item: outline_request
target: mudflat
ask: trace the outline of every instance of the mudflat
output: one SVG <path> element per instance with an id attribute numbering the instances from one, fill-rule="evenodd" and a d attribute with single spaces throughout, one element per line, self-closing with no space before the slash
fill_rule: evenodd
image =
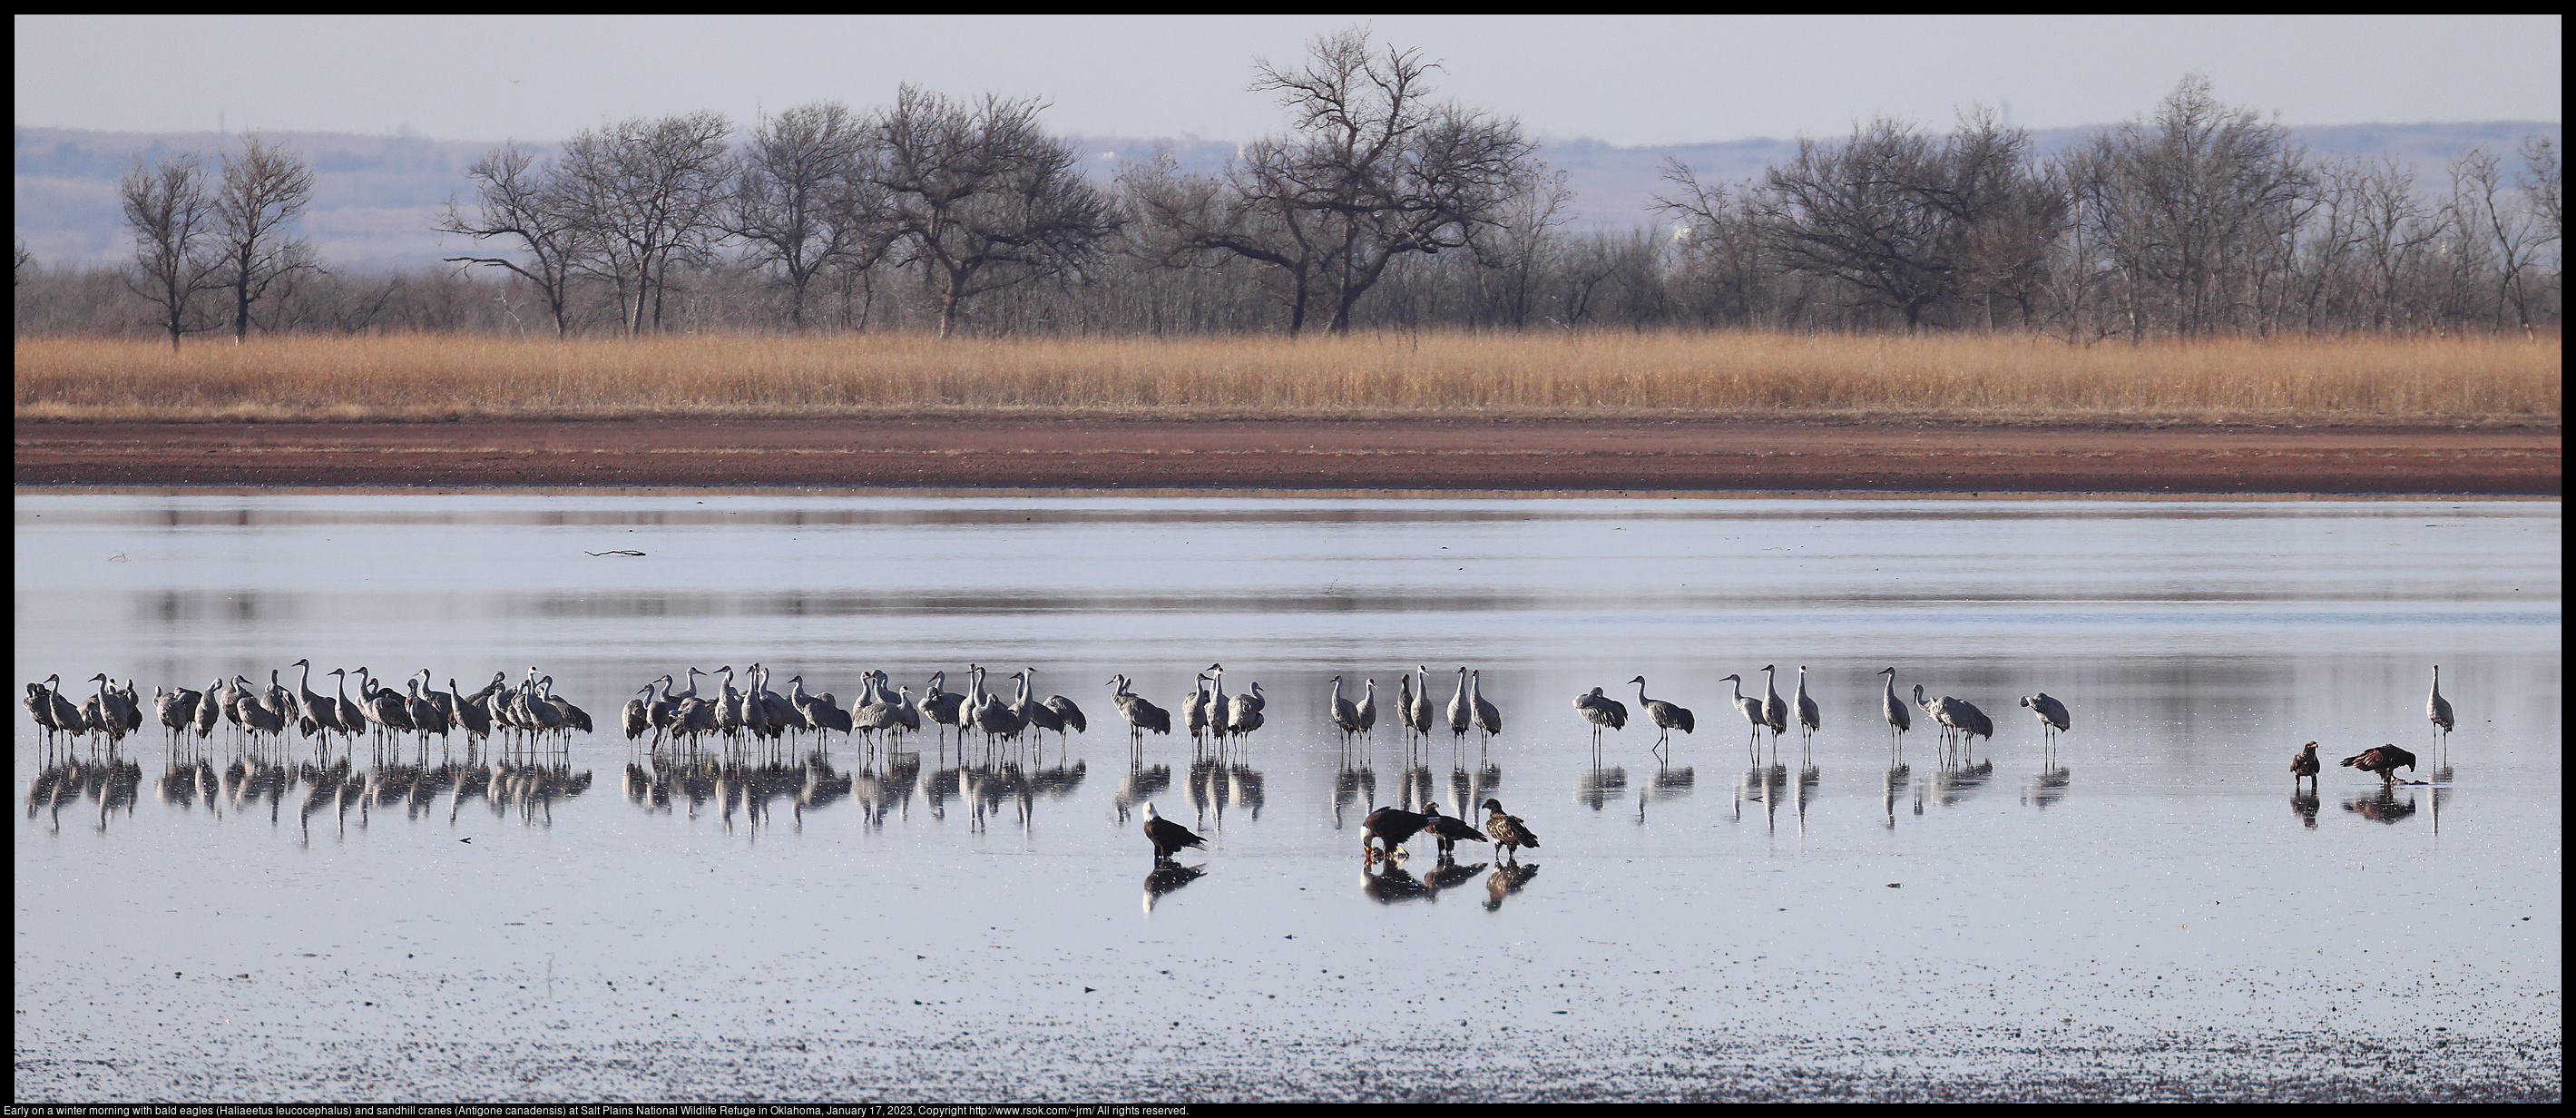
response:
<path id="1" fill-rule="evenodd" d="M 975 413 L 955 416 L 807 419 L 673 417 L 382 422 L 16 422 L 15 475 L 18 485 L 342 487 L 673 487 L 1665 493 L 1915 492 L 1919 493 L 2558 497 L 2563 435 L 2558 426 L 2000 424 L 1656 418 L 1193 419 Z"/>

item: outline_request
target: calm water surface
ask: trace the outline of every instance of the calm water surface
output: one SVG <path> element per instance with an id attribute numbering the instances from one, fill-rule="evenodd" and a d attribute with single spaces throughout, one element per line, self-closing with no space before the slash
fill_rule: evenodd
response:
<path id="1" fill-rule="evenodd" d="M 309 785 L 230 780 L 230 731 L 217 732 L 202 791 L 154 724 L 124 743 L 135 791 L 40 791 L 41 735 L 17 715 L 16 1093 L 19 1099 L 1657 1097 L 1717 1093 L 1910 1098 L 1973 1082 L 2097 1097 L 2170 1097 L 2174 1080 L 2235 1091 L 2558 1093 L 2561 1008 L 2559 504 L 2378 503 L 1124 500 L 658 495 L 21 495 L 16 499 L 16 666 L 22 683 L 59 673 L 76 702 L 97 672 L 154 687 L 365 665 L 389 683 L 423 668 L 468 690 L 535 665 L 600 724 L 559 758 L 550 793 L 451 778 L 305 811 Z M 822 762 L 782 748 L 783 783 L 637 785 L 628 766 L 669 777 L 612 728 L 619 706 L 653 676 L 755 662 L 848 701 L 868 668 L 910 685 L 981 662 L 1081 704 L 1091 729 L 990 764 L 923 736 L 889 754 L 835 739 Z M 1452 810 L 1495 796 L 1541 837 L 1510 873 L 1481 845 L 1441 868 L 1427 839 L 1390 875 L 1362 867 L 1358 818 L 1428 792 Z M 1347 750 L 1325 714 L 1331 676 L 1376 681 L 1381 708 L 1416 664 L 1445 708 L 1461 665 L 1477 669 L 1505 732 L 1407 747 L 1392 722 Z M 1115 672 L 1167 707 L 1218 660 L 1231 691 L 1262 683 L 1269 723 L 1220 759 L 1197 758 L 1186 734 L 1129 744 L 1104 682 Z M 1997 731 L 1949 765 L 1920 711 L 1895 767 L 1876 671 L 1980 705 Z M 1803 666 L 1823 727 L 1752 754 L 1727 673 L 1760 695 L 1767 663 L 1790 696 Z M 1137 829 L 1143 800 L 1210 837 L 1159 879 Z M 2394 790 L 2333 761 L 2387 741 L 2426 761 Z M 1595 750 L 1569 700 L 1596 686 L 1639 715 Z M 1659 755 L 1631 677 L 1698 718 Z M 2042 690 L 2073 709 L 2052 759 L 2021 697 Z M 2315 796 L 2293 794 L 2288 757 L 2313 739 L 2328 763 Z M 2459 719 L 2444 751 L 2424 712 L 2433 664 Z"/>

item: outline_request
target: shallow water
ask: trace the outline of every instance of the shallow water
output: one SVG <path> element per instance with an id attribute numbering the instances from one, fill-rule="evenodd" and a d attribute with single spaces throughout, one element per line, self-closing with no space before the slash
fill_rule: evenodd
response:
<path id="1" fill-rule="evenodd" d="M 598 720 L 546 787 L 434 782 L 305 811 L 308 783 L 227 779 L 229 730 L 217 732 L 200 792 L 152 724 L 124 743 L 135 790 L 51 789 L 21 812 L 16 847 L 19 1100 L 872 1098 L 2557 1097 L 2560 1079 L 2560 516 L 2556 502 L 1341 501 L 503 495 L 19 494 L 16 667 L 85 698 L 96 672 L 154 687 L 268 673 L 297 659 L 476 686 L 538 666 Z M 782 749 L 783 778 L 632 793 L 616 709 L 651 677 L 757 661 L 847 702 L 870 667 L 909 685 L 980 662 L 1080 703 L 1090 731 L 1025 747 L 1008 770 L 916 738 L 917 763 L 835 739 L 825 769 Z M 1452 810 L 1496 796 L 1541 837 L 1508 873 L 1479 845 L 1444 872 L 1428 839 L 1391 875 L 1363 868 L 1358 817 L 1428 787 Z M 1333 675 L 1376 680 L 1381 708 L 1416 664 L 1445 708 L 1464 664 L 1504 715 L 1504 733 L 1405 747 L 1391 717 L 1348 751 L 1324 713 Z M 1180 734 L 1129 747 L 1104 681 L 1117 672 L 1169 708 L 1217 661 L 1231 691 L 1262 683 L 1268 723 L 1210 767 Z M 1876 671 L 1894 665 L 1898 684 L 1974 701 L 1997 728 L 1950 766 L 1919 710 L 1895 773 Z M 1725 674 L 1761 692 L 1767 663 L 1788 697 L 1803 665 L 1823 726 L 1752 753 Z M 1159 880 L 1137 827 L 1141 799 L 1209 837 Z M 1569 699 L 1597 685 L 1638 715 L 1594 750 Z M 2387 741 L 2426 761 L 2392 790 L 2334 760 Z M 1659 756 L 1631 677 L 1699 720 Z M 2073 708 L 2052 762 L 2021 696 L 2041 690 Z M 2459 716 L 2443 757 L 2423 711 L 2432 664 Z M 2288 755 L 2315 739 L 2328 765 L 2315 797 L 2292 794 Z M 19 787 L 32 794 L 48 757 L 21 713 Z"/>

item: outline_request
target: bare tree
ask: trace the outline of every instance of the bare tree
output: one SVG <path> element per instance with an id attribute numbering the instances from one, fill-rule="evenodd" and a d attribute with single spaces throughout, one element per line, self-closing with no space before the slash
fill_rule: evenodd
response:
<path id="1" fill-rule="evenodd" d="M 1294 119 L 1290 134 L 1251 143 L 1218 181 L 1186 176 L 1135 182 L 1139 207 L 1157 227 L 1166 260 L 1183 264 L 1212 253 L 1266 264 L 1281 276 L 1293 334 L 1301 330 L 1318 301 L 1329 307 L 1334 332 L 1348 331 L 1354 306 L 1404 253 L 1484 246 L 1512 200 L 1550 183 L 1517 121 L 1429 100 L 1428 64 L 1415 49 L 1374 50 L 1365 31 L 1355 28 L 1315 39 L 1306 69 L 1286 69 L 1258 59 L 1252 90 L 1276 94 Z"/>
<path id="2" fill-rule="evenodd" d="M 1046 133 L 1038 124 L 1039 102 L 987 96 L 971 105 L 906 85 L 894 107 L 875 120 L 877 157 L 869 175 L 883 192 L 891 241 L 904 253 L 901 265 L 923 267 L 938 308 L 941 338 L 952 334 L 967 303 L 978 295 L 1038 279 L 1070 275 L 1095 257 L 1103 238 L 1116 231 L 1124 221 L 1110 199 L 1080 176 L 1073 146 Z"/>
<path id="3" fill-rule="evenodd" d="M 788 296 L 790 323 L 799 331 L 805 328 L 808 291 L 816 278 L 834 267 L 861 273 L 874 266 L 887 248 L 885 192 L 868 174 L 874 153 L 867 121 L 836 101 L 796 107 L 767 120 L 750 136 L 724 226 L 727 232 L 751 245 L 749 259 L 759 266 L 774 267 Z"/>
<path id="4" fill-rule="evenodd" d="M 1958 130 L 1936 141 L 1910 125 L 1881 119 L 1836 146 L 1802 139 L 1796 157 L 1767 171 L 1765 187 L 1747 198 L 1773 259 L 1790 270 L 1829 279 L 1849 290 L 1855 306 L 1882 306 L 1898 314 L 1908 330 L 1919 328 L 1932 308 L 1951 302 L 1971 303 L 1989 328 L 1998 302 L 2009 301 L 2030 318 L 2051 247 L 2061 232 L 2066 205 L 2058 188 L 2036 176 L 2027 157 L 2028 134 L 2001 126 L 1991 110 L 1963 114 Z M 1667 206 L 1691 214 L 1691 204 L 1667 202 Z"/>
<path id="5" fill-rule="evenodd" d="M 473 216 L 466 215 L 451 196 L 436 230 L 483 240 L 504 236 L 516 240 L 524 259 L 464 256 L 445 259 L 450 264 L 499 268 L 525 279 L 545 302 L 559 339 L 569 333 L 568 300 L 584 243 L 583 226 L 562 201 L 549 167 L 539 167 L 535 153 L 513 143 L 494 149 L 465 172 L 475 182 L 480 204 Z"/>
<path id="6" fill-rule="evenodd" d="M 184 335 L 214 328 L 218 324 L 199 314 L 197 297 L 221 287 L 222 258 L 216 250 L 216 212 L 208 193 L 208 175 L 200 157 L 184 152 L 150 167 L 138 161 L 121 177 L 120 192 L 126 221 L 135 238 L 135 266 L 127 288 L 157 309 L 156 325 L 167 334 L 175 354 Z"/>
<path id="7" fill-rule="evenodd" d="M 634 118 L 578 134 L 567 142 L 554 179 L 563 212 L 575 222 L 587 252 L 575 255 L 577 264 L 610 283 L 617 294 L 621 321 L 631 334 L 661 327 L 672 266 L 706 261 L 734 169 L 728 142 L 733 127 L 722 114 L 705 111 L 655 120 Z"/>
<path id="8" fill-rule="evenodd" d="M 2184 77 L 2148 122 L 2124 125 L 2094 142 L 2096 173 L 2081 180 L 2092 193 L 2082 198 L 2085 220 L 2128 288 L 2133 338 L 2150 318 L 2160 318 L 2178 333 L 2191 336 L 2229 323 L 2260 261 L 2272 259 L 2275 240 L 2293 235 L 2303 200 L 2313 194 L 2312 178 L 2283 126 L 2262 120 L 2252 109 L 2231 109 L 2218 103 L 2205 76 Z"/>
<path id="9" fill-rule="evenodd" d="M 1759 322 L 1760 293 L 1773 270 L 1753 201 L 1756 190 L 1750 184 L 1728 185 L 1702 183 L 1690 166 L 1668 157 L 1660 177 L 1676 191 L 1654 195 L 1654 207 L 1674 219 L 1672 239 L 1679 247 L 1688 279 L 1686 296 L 1697 320 L 1714 325 L 1752 326 Z"/>
<path id="10" fill-rule="evenodd" d="M 275 282 L 299 271 L 320 270 L 308 241 L 288 234 L 311 200 L 314 180 L 310 165 L 291 150 L 271 145 L 255 134 L 245 137 L 240 153 L 225 158 L 220 184 L 214 199 L 216 238 L 225 266 L 220 282 L 233 293 L 232 325 L 236 343 L 246 340 L 254 306 Z"/>

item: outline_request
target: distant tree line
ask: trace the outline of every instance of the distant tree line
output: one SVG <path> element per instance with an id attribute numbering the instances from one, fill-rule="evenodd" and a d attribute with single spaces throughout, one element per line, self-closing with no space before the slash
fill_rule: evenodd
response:
<path id="1" fill-rule="evenodd" d="M 301 159 L 252 138 L 216 174 L 186 155 L 130 170 L 120 189 L 138 255 L 120 271 L 46 271 L 19 251 L 19 334 L 235 333 L 495 332 L 546 335 L 688 331 L 1170 335 L 1311 331 L 1733 328 L 2044 333 L 2077 342 L 2228 335 L 2557 331 L 2561 312 L 2559 151 L 2539 136 L 2509 154 L 2476 149 L 2453 161 L 2447 183 L 2422 184 L 2392 159 L 2312 159 L 2275 120 L 2219 102 L 2205 78 L 2188 76 L 2150 113 L 2049 158 L 1989 110 L 1968 110 L 1946 135 L 1883 119 L 1836 141 L 1809 140 L 1756 180 L 1710 184 L 1669 163 L 1657 202 L 1670 227 L 1574 231 L 1569 191 L 1516 121 L 1432 98 L 1431 63 L 1353 30 L 1317 39 L 1300 68 L 1257 61 L 1252 88 L 1277 95 L 1291 122 L 1214 174 L 1186 174 L 1169 157 L 1133 164 L 1107 186 L 1083 177 L 1071 143 L 1043 129 L 1036 100 L 953 99 L 907 86 L 893 105 L 866 112 L 826 101 L 760 120 L 744 140 L 715 112 L 618 122 L 574 136 L 555 154 L 504 144 L 473 165 L 437 227 L 474 247 L 444 270 L 381 277 L 329 273 L 291 233 L 312 186 Z"/>

